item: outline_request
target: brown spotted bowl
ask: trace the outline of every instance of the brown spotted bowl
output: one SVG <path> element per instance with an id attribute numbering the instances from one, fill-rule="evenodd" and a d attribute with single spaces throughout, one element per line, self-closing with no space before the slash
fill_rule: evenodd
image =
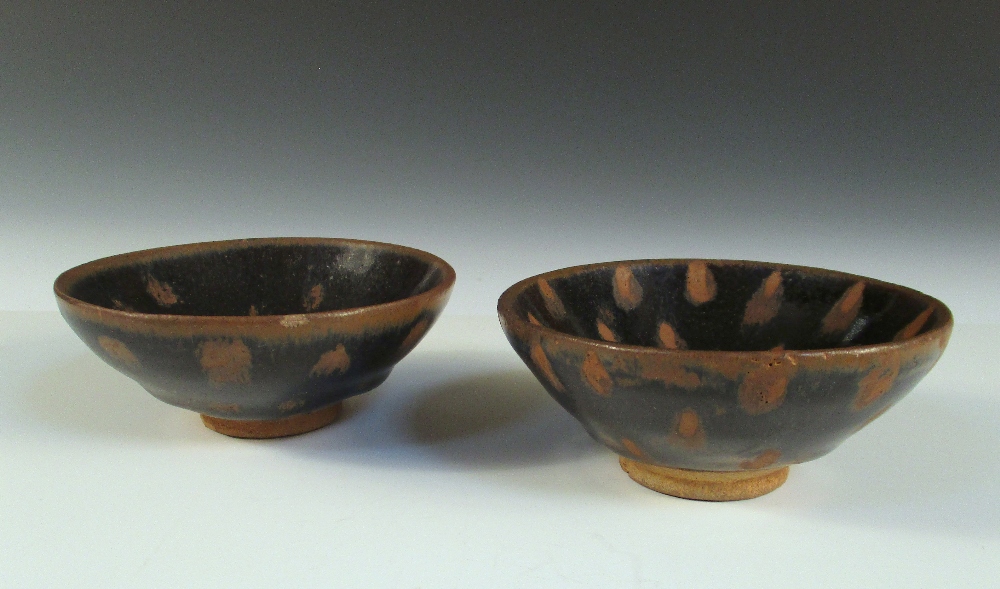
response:
<path id="1" fill-rule="evenodd" d="M 159 400 L 200 413 L 207 427 L 234 437 L 263 438 L 293 435 L 317 429 L 337 419 L 343 399 L 370 390 L 386 379 L 394 365 L 413 349 L 443 309 L 455 280 L 455 272 L 445 261 L 425 252 L 397 245 L 342 239 L 306 238 L 277 238 L 209 242 L 153 249 L 104 258 L 70 269 L 57 278 L 54 287 L 61 313 L 80 338 L 108 364 L 135 380 Z"/>
<path id="2" fill-rule="evenodd" d="M 929 371 L 947 345 L 953 322 L 949 309 L 942 302 L 911 289 L 863 277 L 820 269 L 759 262 L 710 260 L 646 260 L 597 264 L 554 271 L 521 281 L 502 294 L 498 306 L 501 324 L 512 346 L 548 391 L 596 439 L 620 455 L 621 467 L 637 482 L 655 490 L 680 497 L 708 500 L 746 499 L 773 491 L 786 480 L 789 465 L 821 457 L 891 407 Z"/>

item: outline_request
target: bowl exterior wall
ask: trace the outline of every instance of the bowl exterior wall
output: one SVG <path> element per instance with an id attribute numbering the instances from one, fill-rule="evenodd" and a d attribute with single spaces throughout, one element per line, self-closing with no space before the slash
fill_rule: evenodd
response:
<path id="1" fill-rule="evenodd" d="M 156 397 L 168 403 L 213 417 L 248 420 L 273 420 L 313 411 L 374 388 L 386 378 L 394 365 L 414 348 L 436 319 L 448 299 L 448 290 L 437 297 L 414 300 L 411 304 L 395 305 L 391 309 L 363 308 L 348 316 L 300 315 L 221 319 L 180 317 L 176 322 L 164 317 L 110 313 L 59 299 L 60 312 L 78 336 L 108 364 L 135 380 Z"/>
<path id="2" fill-rule="evenodd" d="M 556 401 L 577 418 L 594 438 L 622 456 L 665 467 L 710 471 L 756 470 L 803 462 L 822 456 L 887 410 L 917 384 L 942 354 L 950 335 L 951 325 L 932 334 L 897 344 L 831 351 L 801 352 L 770 351 L 737 354 L 636 348 L 576 338 L 507 317 L 501 307 L 501 323 L 511 345 Z"/>

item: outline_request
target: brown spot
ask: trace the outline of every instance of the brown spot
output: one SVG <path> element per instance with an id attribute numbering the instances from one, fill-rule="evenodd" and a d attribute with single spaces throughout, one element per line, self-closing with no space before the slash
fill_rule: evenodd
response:
<path id="1" fill-rule="evenodd" d="M 761 325 L 768 322 L 776 316 L 781 305 L 784 292 L 782 282 L 782 276 L 780 271 L 774 271 L 765 279 L 746 305 L 742 325 Z"/>
<path id="2" fill-rule="evenodd" d="M 641 303 L 643 295 L 643 289 L 636 279 L 631 269 L 628 266 L 622 265 L 615 269 L 613 284 L 613 295 L 617 305 L 624 311 L 630 311 L 634 309 Z"/>
<path id="3" fill-rule="evenodd" d="M 553 388 L 559 391 L 565 391 L 565 388 L 557 377 L 540 343 L 536 343 L 531 346 L 530 357 L 536 366 L 543 374 Z"/>
<path id="4" fill-rule="evenodd" d="M 132 307 L 121 302 L 119 299 L 115 298 L 116 299 L 112 299 L 112 305 L 114 309 L 126 311 L 133 312 L 135 311 Z"/>
<path id="5" fill-rule="evenodd" d="M 695 305 L 701 305 L 714 299 L 717 293 L 717 288 L 714 276 L 705 261 L 691 261 L 688 266 L 686 276 L 686 291 L 685 295 L 689 302 Z"/>
<path id="6" fill-rule="evenodd" d="M 785 351 L 785 346 L 783 343 L 775 346 L 770 349 L 770 351 L 775 352 L 780 352 Z"/>
<path id="7" fill-rule="evenodd" d="M 304 406 L 305 402 L 303 399 L 293 399 L 280 403 L 278 406 L 279 411 L 284 412 L 289 412 Z"/>
<path id="8" fill-rule="evenodd" d="M 325 296 L 323 284 L 316 284 L 310 289 L 305 298 L 304 303 L 304 307 L 307 312 L 315 311 L 321 304 Z"/>
<path id="9" fill-rule="evenodd" d="M 294 314 L 292 315 L 284 315 L 279 321 L 280 325 L 287 328 L 298 327 L 309 323 L 309 318 L 301 314 Z"/>
<path id="10" fill-rule="evenodd" d="M 231 384 L 248 384 L 250 380 L 250 371 L 252 363 L 251 353 L 249 349 L 239 338 L 230 340 L 226 339 L 217 339 L 204 342 L 198 346 L 197 352 L 201 366 L 208 376 L 209 381 L 214 385 Z"/>
<path id="11" fill-rule="evenodd" d="M 351 360 L 343 344 L 338 344 L 334 350 L 330 350 L 322 354 L 319 359 L 310 371 L 310 377 L 316 377 L 328 376 L 336 372 L 343 373 L 347 371 L 350 366 Z"/>
<path id="12" fill-rule="evenodd" d="M 658 332 L 658 340 L 661 346 L 668 349 L 687 349 L 687 343 L 677 334 L 675 329 L 668 322 L 662 322 L 659 327 Z"/>
<path id="13" fill-rule="evenodd" d="M 682 412 L 679 416 L 677 426 L 675 430 L 680 437 L 689 439 L 695 436 L 701 428 L 699 419 L 696 413 L 689 409 Z"/>
<path id="14" fill-rule="evenodd" d="M 116 339 L 101 335 L 97 339 L 100 346 L 114 359 L 122 363 L 132 365 L 138 365 L 139 361 L 136 356 L 132 353 L 124 343 Z"/>
<path id="15" fill-rule="evenodd" d="M 830 335 L 840 333 L 848 329 L 855 320 L 861 308 L 865 283 L 858 282 L 846 290 L 825 316 L 822 322 L 821 332 L 826 335 Z"/>
<path id="16" fill-rule="evenodd" d="M 740 463 L 740 468 L 747 470 L 755 470 L 767 468 L 775 463 L 781 456 L 781 452 L 776 449 L 768 449 L 763 452 L 754 458 Z"/>
<path id="17" fill-rule="evenodd" d="M 259 315 L 258 311 L 255 306 L 256 305 L 251 305 L 248 312 L 248 316 L 252 316 L 251 317 Z"/>
<path id="18" fill-rule="evenodd" d="M 662 356 L 651 356 L 640 359 L 639 368 L 641 376 L 645 379 L 659 380 L 667 386 L 689 389 L 698 388 L 701 384 L 701 380 L 698 374 L 688 370 L 674 358 L 666 358 Z"/>
<path id="19" fill-rule="evenodd" d="M 597 331 L 602 339 L 609 342 L 617 342 L 618 340 L 616 335 L 604 322 L 599 319 L 596 322 Z"/>
<path id="20" fill-rule="evenodd" d="M 527 320 L 532 324 L 537 326 L 541 326 L 541 324 L 537 318 L 532 314 L 531 313 L 527 313 Z"/>
<path id="21" fill-rule="evenodd" d="M 156 301 L 160 306 L 169 307 L 179 302 L 179 298 L 175 294 L 169 284 L 163 283 L 151 276 L 147 280 L 146 290 Z"/>
<path id="22" fill-rule="evenodd" d="M 610 395 L 613 386 L 613 382 L 609 374 L 603 365 L 599 357 L 593 352 L 589 350 L 586 354 L 581 367 L 581 372 L 585 379 L 596 392 L 603 396 Z"/>
<path id="23" fill-rule="evenodd" d="M 671 445 L 682 446 L 691 449 L 703 447 L 705 443 L 705 434 L 697 413 L 692 409 L 685 409 L 676 415 L 671 433 L 668 435 L 667 440 Z"/>
<path id="24" fill-rule="evenodd" d="M 929 307 L 923 311 L 914 319 L 895 335 L 893 341 L 902 341 L 916 336 L 925 325 L 933 313 L 933 307 Z"/>
<path id="25" fill-rule="evenodd" d="M 744 377 L 738 389 L 738 401 L 745 412 L 751 415 L 757 415 L 769 412 L 780 406 L 784 399 L 789 381 L 796 370 L 795 365 L 782 359 L 775 359 L 747 373 Z"/>
<path id="26" fill-rule="evenodd" d="M 426 319 L 422 319 L 413 326 L 401 344 L 401 349 L 409 349 L 416 345 L 427 331 L 430 325 L 429 321 Z"/>
<path id="27" fill-rule="evenodd" d="M 634 456 L 641 458 L 647 457 L 645 453 L 636 443 L 631 440 L 627 438 L 621 438 L 621 445 L 630 453 Z"/>
<path id="28" fill-rule="evenodd" d="M 554 319 L 560 320 L 565 317 L 566 311 L 562 302 L 549 283 L 543 279 L 538 280 L 538 288 L 547 309 Z"/>
<path id="29" fill-rule="evenodd" d="M 899 372 L 900 366 L 900 358 L 898 354 L 891 354 L 884 363 L 875 365 L 859 382 L 858 392 L 851 407 L 856 411 L 864 409 L 880 398 L 890 390 Z"/>

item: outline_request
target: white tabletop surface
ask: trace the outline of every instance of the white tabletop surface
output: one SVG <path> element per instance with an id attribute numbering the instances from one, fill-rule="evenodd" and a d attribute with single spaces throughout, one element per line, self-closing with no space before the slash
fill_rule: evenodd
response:
<path id="1" fill-rule="evenodd" d="M 346 418 L 327 428 L 298 437 L 266 441 L 235 440 L 205 429 L 195 414 L 161 403 L 91 354 L 54 312 L 0 312 L 0 586 L 7 587 L 463 587 L 986 587 L 1000 584 L 1000 374 L 998 326 L 959 325 L 939 365 L 894 409 L 824 458 L 792 468 L 787 484 L 770 494 L 750 501 L 716 504 L 683 500 L 657 494 L 632 482 L 620 469 L 615 456 L 590 438 L 542 389 L 506 343 L 494 316 L 445 316 L 379 389 L 350 401 Z"/>

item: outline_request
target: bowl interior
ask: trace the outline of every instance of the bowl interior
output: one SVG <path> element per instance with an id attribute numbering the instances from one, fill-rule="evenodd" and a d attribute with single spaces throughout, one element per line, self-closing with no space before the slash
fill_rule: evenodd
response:
<path id="1" fill-rule="evenodd" d="M 520 318 L 578 337 L 650 347 L 720 351 L 804 350 L 875 344 L 908 339 L 948 322 L 948 310 L 934 299 L 910 289 L 837 272 L 775 264 L 696 260 L 692 261 L 628 262 L 583 267 L 550 273 L 528 283 L 514 299 L 513 306 Z"/>
<path id="2" fill-rule="evenodd" d="M 97 306 L 152 314 L 223 316 L 283 315 L 349 309 L 401 300 L 430 290 L 444 279 L 445 273 L 441 265 L 389 245 L 360 242 L 324 243 L 251 243 L 201 244 L 141 252 L 105 259 L 81 267 L 63 286 L 69 296 Z"/>

